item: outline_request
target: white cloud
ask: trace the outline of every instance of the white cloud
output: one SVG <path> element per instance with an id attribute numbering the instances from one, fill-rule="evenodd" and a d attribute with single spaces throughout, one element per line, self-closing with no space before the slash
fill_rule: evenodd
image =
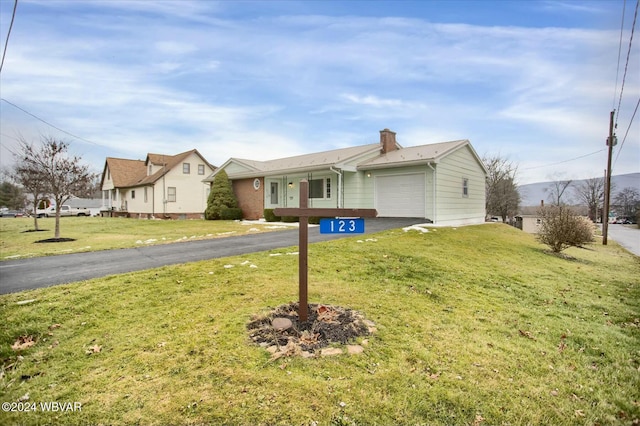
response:
<path id="1" fill-rule="evenodd" d="M 2 96 L 60 127 L 102 145 L 100 155 L 143 157 L 148 151 L 174 153 L 197 147 L 215 165 L 232 156 L 261 159 L 376 142 L 380 128 L 392 128 L 404 146 L 464 138 L 469 138 L 480 153 L 497 149 L 533 165 L 594 151 L 606 137 L 608 108 L 611 104 L 619 32 L 587 29 L 537 28 L 432 23 L 420 18 L 293 16 L 226 18 L 224 12 L 235 6 L 224 2 L 104 2 L 83 4 L 88 11 L 82 15 L 73 12 L 78 2 L 39 2 L 15 28 L 2 77 Z M 28 127 L 51 130 L 35 120 L 16 119 L 20 114 L 3 104 L 2 128 L 28 133 Z M 640 92 L 637 64 L 633 62 L 625 88 L 630 100 Z M 619 165 L 624 172 L 636 166 L 624 156 Z M 598 169 L 586 160 L 566 167 Z M 629 121 L 631 109 L 625 98 L 621 117 Z M 625 149 L 638 150 L 638 139 L 629 138 Z M 46 12 L 61 11 L 57 20 L 46 20 Z M 566 2 L 550 2 L 545 6 L 566 7 Z M 529 149 L 535 143 L 544 148 Z"/>

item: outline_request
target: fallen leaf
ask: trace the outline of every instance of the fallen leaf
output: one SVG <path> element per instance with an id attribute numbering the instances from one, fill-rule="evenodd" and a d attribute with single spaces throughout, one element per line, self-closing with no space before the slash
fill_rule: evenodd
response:
<path id="1" fill-rule="evenodd" d="M 478 426 L 485 420 L 482 416 L 478 414 L 475 418 L 473 424 L 473 426 Z"/>
<path id="2" fill-rule="evenodd" d="M 519 330 L 520 335 L 524 336 L 522 337 L 527 337 L 527 338 L 535 341 L 536 339 L 531 332 L 527 331 Z"/>
<path id="3" fill-rule="evenodd" d="M 101 352 L 101 346 L 97 345 L 96 345 L 89 347 L 85 354 L 93 354 Z"/>
<path id="4" fill-rule="evenodd" d="M 36 343 L 33 337 L 34 336 L 28 335 L 30 336 L 20 336 L 11 347 L 14 351 L 18 351 L 30 348 L 32 346 Z"/>
<path id="5" fill-rule="evenodd" d="M 55 323 L 57 324 L 54 324 L 50 326 L 49 325 L 49 330 L 53 330 L 61 327 L 61 324 Z"/>
<path id="6" fill-rule="evenodd" d="M 584 417 L 585 415 L 583 411 L 584 410 L 575 410 L 575 416 L 578 417 Z"/>

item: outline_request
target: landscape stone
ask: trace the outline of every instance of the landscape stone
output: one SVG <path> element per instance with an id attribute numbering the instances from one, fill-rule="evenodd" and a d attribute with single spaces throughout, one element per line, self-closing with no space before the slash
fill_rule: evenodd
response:
<path id="1" fill-rule="evenodd" d="M 358 345 L 347 345 L 347 350 L 348 354 L 354 355 L 356 354 L 360 354 L 364 352 L 364 348 L 362 346 Z"/>
<path id="2" fill-rule="evenodd" d="M 343 353 L 342 349 L 338 348 L 325 348 L 320 351 L 321 356 L 331 356 L 340 355 Z"/>

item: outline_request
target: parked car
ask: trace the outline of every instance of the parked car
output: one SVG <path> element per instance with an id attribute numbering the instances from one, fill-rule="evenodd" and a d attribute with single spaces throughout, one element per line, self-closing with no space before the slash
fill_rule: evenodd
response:
<path id="1" fill-rule="evenodd" d="M 60 216 L 91 216 L 91 211 L 87 208 L 74 208 L 67 205 L 62 205 L 60 208 Z M 50 207 L 45 209 L 38 209 L 36 213 L 39 218 L 44 217 L 55 217 L 56 213 L 56 209 L 54 205 Z"/>
<path id="2" fill-rule="evenodd" d="M 24 217 L 26 214 L 24 212 L 16 210 L 2 210 L 4 211 L 0 211 L 0 217 Z"/>

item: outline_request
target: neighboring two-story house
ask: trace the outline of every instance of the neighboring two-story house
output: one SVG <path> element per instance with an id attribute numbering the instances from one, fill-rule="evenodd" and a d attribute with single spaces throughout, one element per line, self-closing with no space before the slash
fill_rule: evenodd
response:
<path id="1" fill-rule="evenodd" d="M 206 208 L 210 185 L 202 181 L 217 169 L 207 162 L 197 150 L 193 149 L 176 155 L 148 154 L 144 161 L 107 157 L 102 175 L 101 188 L 103 192 L 102 215 L 144 218 L 171 218 L 175 219 L 202 218 Z"/>

